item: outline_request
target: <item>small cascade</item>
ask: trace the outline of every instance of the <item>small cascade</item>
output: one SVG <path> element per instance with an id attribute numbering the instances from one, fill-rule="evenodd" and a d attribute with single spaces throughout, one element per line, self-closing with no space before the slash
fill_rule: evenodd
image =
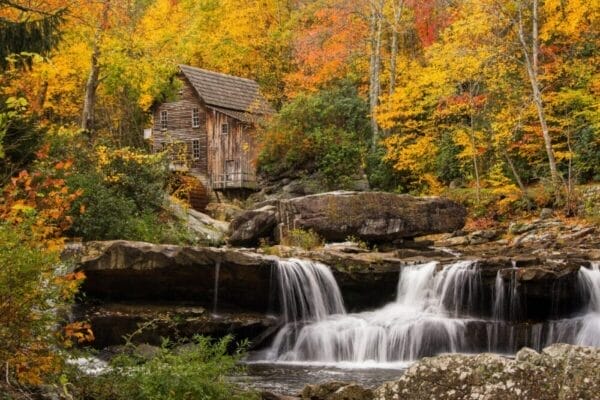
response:
<path id="1" fill-rule="evenodd" d="M 600 347 L 600 263 L 592 263 L 591 268 L 581 268 L 578 276 L 582 292 L 589 297 L 588 309 L 586 314 L 584 315 L 581 328 L 578 333 L 576 339 L 576 344 L 590 346 Z"/>
<path id="2" fill-rule="evenodd" d="M 441 268 L 436 261 L 402 268 L 398 283 L 396 301 L 374 311 L 346 314 L 340 292 L 329 268 L 322 264 L 299 260 L 279 261 L 276 269 L 284 327 L 277 334 L 270 348 L 260 354 L 258 358 L 263 361 L 319 364 L 382 365 L 408 361 L 445 352 L 472 352 L 489 351 L 503 353 L 513 353 L 526 346 L 539 350 L 551 344 L 560 342 L 600 347 L 600 263 L 593 264 L 590 268 L 581 268 L 578 275 L 580 291 L 589 301 L 588 309 L 581 315 L 569 318 L 535 322 L 524 319 L 525 307 L 516 266 L 497 272 L 492 291 L 485 292 L 480 271 L 475 261 L 458 261 Z M 481 310 L 492 318 L 476 317 Z"/>
<path id="3" fill-rule="evenodd" d="M 346 314 L 341 293 L 333 275 L 327 266 L 318 262 L 296 259 L 288 260 L 278 260 L 277 265 L 277 277 L 284 322 L 289 323 L 294 323 L 306 321 L 319 321 L 332 314 Z"/>
<path id="4" fill-rule="evenodd" d="M 517 274 L 518 270 L 513 263 L 513 268 L 506 270 L 498 270 L 495 281 L 493 293 L 492 306 L 492 318 L 496 321 L 516 321 L 520 319 L 523 313 L 523 309 L 520 296 L 518 279 Z M 507 284 L 502 276 L 507 270 L 510 278 Z"/>
<path id="5" fill-rule="evenodd" d="M 218 297 L 219 281 L 220 270 L 221 262 L 217 261 L 215 265 L 215 270 L 214 291 L 214 295 L 213 306 L 212 315 L 217 316 Z"/>
<path id="6" fill-rule="evenodd" d="M 478 268 L 476 268 L 476 263 L 470 260 L 465 260 L 454 263 L 443 269 L 440 273 L 436 274 L 434 281 L 434 289 L 436 296 L 439 300 L 439 307 L 456 317 L 462 314 L 469 314 L 479 305 L 481 286 L 482 288 L 481 276 Z"/>

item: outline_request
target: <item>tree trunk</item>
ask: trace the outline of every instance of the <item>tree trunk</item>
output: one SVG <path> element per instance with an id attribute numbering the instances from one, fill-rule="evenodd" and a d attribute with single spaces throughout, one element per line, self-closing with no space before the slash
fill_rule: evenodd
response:
<path id="1" fill-rule="evenodd" d="M 394 1 L 393 6 L 392 34 L 390 48 L 390 74 L 389 93 L 390 97 L 394 94 L 396 85 L 397 61 L 398 52 L 399 48 L 399 27 L 404 5 L 404 0 L 400 0 L 397 4 Z"/>
<path id="2" fill-rule="evenodd" d="M 96 100 L 96 93 L 99 82 L 100 67 L 98 61 L 100 54 L 98 39 L 96 39 L 94 45 L 91 58 L 91 67 L 86 84 L 85 89 L 84 102 L 81 123 L 81 129 L 91 134 L 94 129 L 94 112 Z"/>
<path id="3" fill-rule="evenodd" d="M 100 22 L 95 35 L 91 59 L 91 66 L 85 88 L 84 101 L 81 122 L 81 128 L 90 134 L 90 138 L 92 138 L 94 127 L 94 113 L 96 102 L 96 94 L 98 86 L 100 82 L 100 68 L 99 59 L 101 54 L 100 47 L 102 35 L 103 31 L 107 29 L 109 11 L 110 9 L 110 0 L 105 0 Z"/>
<path id="4" fill-rule="evenodd" d="M 478 162 L 476 140 L 475 135 L 474 106 L 475 108 L 473 97 L 474 88 L 471 86 L 469 91 L 470 113 L 470 124 L 469 129 L 472 148 L 473 152 L 472 159 L 476 181 L 476 195 L 477 203 L 480 203 L 481 199 L 481 188 L 479 172 Z"/>
<path id="5" fill-rule="evenodd" d="M 379 130 L 376 118 L 376 111 L 378 104 L 380 92 L 380 74 L 381 52 L 382 19 L 381 10 L 381 0 L 370 0 L 371 9 L 370 26 L 370 40 L 371 46 L 370 69 L 369 103 L 370 107 L 372 135 L 372 149 L 376 150 L 379 140 Z"/>
<path id="6" fill-rule="evenodd" d="M 389 92 L 390 98 L 394 94 L 396 82 L 396 62 L 398 51 L 398 31 L 394 28 L 392 32 L 392 36 L 390 48 L 390 73 Z"/>
<path id="7" fill-rule="evenodd" d="M 536 107 L 539 121 L 541 128 L 548 160 L 550 172 L 552 180 L 552 184 L 556 186 L 561 182 L 562 178 L 559 173 L 557 168 L 556 161 L 552 145 L 552 140 L 549 131 L 545 115 L 542 96 L 539 83 L 537 66 L 538 62 L 539 47 L 538 30 L 538 0 L 533 0 L 532 43 L 532 56 L 529 55 L 529 47 L 526 42 L 523 25 L 523 19 L 521 7 L 519 10 L 518 34 L 524 56 L 527 71 L 532 89 L 533 101 Z"/>
<path id="8" fill-rule="evenodd" d="M 43 106 L 44 106 L 47 94 L 48 86 L 49 86 L 48 81 L 43 81 L 39 92 L 35 102 L 34 108 L 37 113 L 42 114 L 43 112 Z"/>
<path id="9" fill-rule="evenodd" d="M 503 149 L 503 154 L 508 165 L 511 170 L 512 173 L 519 188 L 523 194 L 526 194 L 526 189 L 517 171 L 515 166 L 507 151 Z"/>

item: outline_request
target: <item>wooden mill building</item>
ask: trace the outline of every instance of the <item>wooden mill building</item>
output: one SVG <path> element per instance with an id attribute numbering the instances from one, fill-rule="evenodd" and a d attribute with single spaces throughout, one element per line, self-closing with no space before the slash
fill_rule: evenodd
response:
<path id="1" fill-rule="evenodd" d="M 257 123 L 272 114 L 273 110 L 260 93 L 258 84 L 253 80 L 201 69 L 181 64 L 177 78 L 182 84 L 176 97 L 170 101 L 159 104 L 154 107 L 154 122 L 151 134 L 154 151 L 168 150 L 171 158 L 171 169 L 186 172 L 197 180 L 197 189 L 204 190 L 204 196 L 200 193 L 196 193 L 192 203 L 195 208 L 202 208 L 208 200 L 208 194 L 213 191 L 228 192 L 242 191 L 256 188 L 256 170 L 255 161 L 257 156 L 256 135 Z"/>

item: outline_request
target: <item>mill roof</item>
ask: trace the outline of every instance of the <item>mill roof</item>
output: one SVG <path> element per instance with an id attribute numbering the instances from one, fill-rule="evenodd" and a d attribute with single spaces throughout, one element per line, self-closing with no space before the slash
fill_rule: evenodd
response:
<path id="1" fill-rule="evenodd" d="M 206 105 L 219 111 L 238 115 L 240 120 L 245 113 L 254 114 L 265 115 L 273 113 L 273 110 L 264 97 L 260 94 L 259 85 L 253 80 L 202 69 L 185 65 L 179 65 L 180 69 L 182 73 L 194 88 Z"/>

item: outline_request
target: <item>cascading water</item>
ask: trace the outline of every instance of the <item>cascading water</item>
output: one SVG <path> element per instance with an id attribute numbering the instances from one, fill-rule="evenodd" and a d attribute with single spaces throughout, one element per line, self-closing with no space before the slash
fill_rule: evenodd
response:
<path id="1" fill-rule="evenodd" d="M 589 296 L 589 300 L 587 314 L 583 317 L 582 326 L 577 335 L 575 344 L 600 347 L 600 263 L 593 263 L 590 268 L 581 268 L 579 272 L 579 281 L 583 291 Z"/>
<path id="2" fill-rule="evenodd" d="M 510 270 L 510 278 L 507 284 L 502 278 L 499 270 L 495 283 L 492 314 L 493 318 L 487 329 L 488 339 L 488 350 L 499 352 L 516 352 L 521 346 L 527 346 L 539 350 L 554 343 L 568 343 L 586 346 L 600 347 L 600 263 L 592 263 L 590 268 L 581 267 L 578 273 L 578 281 L 579 293 L 589 301 L 584 314 L 568 318 L 547 321 L 530 324 L 518 325 L 510 322 L 517 320 L 523 315 L 523 311 L 514 268 Z"/>
<path id="3" fill-rule="evenodd" d="M 332 314 L 344 314 L 345 310 L 341 293 L 333 275 L 327 266 L 323 264 L 306 260 L 292 259 L 288 260 L 278 260 L 277 269 L 280 298 L 283 313 L 284 321 L 288 323 L 295 323 L 305 321 L 319 321 Z"/>
<path id="4" fill-rule="evenodd" d="M 350 314 L 340 312 L 324 317 L 321 313 L 311 312 L 308 324 L 305 310 L 318 309 L 321 302 L 318 295 L 314 305 L 303 304 L 298 308 L 296 298 L 307 299 L 296 292 L 296 287 L 290 291 L 288 284 L 281 287 L 288 288 L 284 309 L 286 326 L 280 331 L 266 355 L 266 359 L 272 361 L 329 363 L 349 362 L 356 363 L 370 361 L 381 363 L 409 360 L 436 353 L 462 351 L 465 347 L 465 332 L 466 320 L 451 317 L 455 310 L 447 311 L 445 303 L 454 307 L 463 302 L 465 284 L 473 274 L 468 272 L 474 263 L 470 261 L 461 261 L 450 266 L 441 273 L 436 273 L 438 265 L 434 262 L 404 268 L 399 281 L 397 301 L 375 311 Z M 292 275 L 300 280 L 311 280 L 294 269 Z M 294 305 L 301 318 L 290 318 Z M 334 293 L 340 293 L 336 286 Z"/>
<path id="5" fill-rule="evenodd" d="M 276 336 L 270 348 L 257 358 L 270 362 L 322 364 L 381 365 L 411 360 L 444 352 L 469 352 L 487 350 L 498 352 L 514 352 L 524 345 L 538 349 L 553 343 L 562 342 L 600 347 L 600 264 L 595 264 L 590 268 L 581 268 L 578 277 L 580 290 L 590 302 L 586 314 L 572 318 L 535 323 L 518 322 L 524 312 L 520 294 L 516 268 L 499 271 L 496 277 L 491 299 L 483 300 L 481 275 L 475 261 L 459 261 L 440 269 L 436 262 L 404 267 L 400 274 L 396 301 L 374 311 L 349 314 L 345 312 L 340 291 L 328 267 L 322 264 L 300 260 L 279 261 L 277 268 L 283 327 Z M 489 304 L 491 319 L 475 318 L 477 304 Z"/>

